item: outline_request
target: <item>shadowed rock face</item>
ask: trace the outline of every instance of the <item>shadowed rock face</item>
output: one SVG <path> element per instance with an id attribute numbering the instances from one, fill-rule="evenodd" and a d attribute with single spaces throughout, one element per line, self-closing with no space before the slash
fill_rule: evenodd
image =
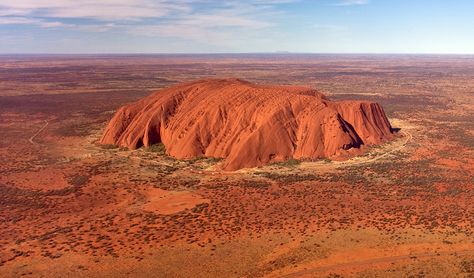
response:
<path id="1" fill-rule="evenodd" d="M 331 158 L 336 157 L 362 145 L 378 144 L 393 137 L 391 126 L 381 106 L 376 103 L 364 101 L 331 101 L 318 92 L 307 87 L 259 85 L 236 79 L 220 79 L 218 80 L 203 80 L 187 83 L 161 90 L 137 102 L 124 106 L 118 110 L 106 128 L 101 140 L 102 144 L 113 144 L 133 149 L 162 142 L 165 146 L 168 154 L 179 159 L 186 159 L 199 156 L 225 158 L 223 165 L 224 170 L 232 170 L 263 165 L 270 162 L 283 161 L 290 158 L 301 159 Z"/>

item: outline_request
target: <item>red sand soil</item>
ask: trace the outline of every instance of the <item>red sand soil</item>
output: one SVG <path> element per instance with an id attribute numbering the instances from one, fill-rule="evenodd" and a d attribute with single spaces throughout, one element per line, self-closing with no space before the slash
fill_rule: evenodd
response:
<path id="1" fill-rule="evenodd" d="M 433 57 L 406 56 L 313 58 L 263 59 L 247 62 L 242 57 L 173 63 L 166 57 L 99 57 L 92 63 L 89 59 L 61 58 L 32 58 L 28 61 L 1 62 L 3 78 L 0 87 L 0 277 L 261 277 L 436 277 L 471 277 L 474 273 L 474 141 L 472 136 L 474 107 L 474 58 L 457 56 Z M 149 95 L 149 90 L 155 91 L 175 83 L 213 76 L 237 76 L 259 83 L 306 84 L 322 90 L 333 100 L 365 99 L 382 104 L 392 126 L 400 128 L 399 139 L 371 148 L 361 148 L 366 154 L 339 164 L 326 160 L 296 164 L 280 163 L 238 172 L 223 172 L 218 169 L 222 161 L 211 159 L 177 160 L 148 148 L 132 151 L 96 143 L 116 109 Z M 150 209 L 166 199 L 178 211 L 170 215 Z M 185 207 L 184 196 L 203 200 Z M 152 197 L 167 190 L 166 198 Z"/>
<path id="2" fill-rule="evenodd" d="M 10 182 L 15 183 L 17 188 L 40 190 L 45 191 L 50 190 L 61 189 L 69 187 L 69 183 L 64 175 L 63 170 L 59 169 L 52 168 L 50 169 L 42 169 L 37 171 L 21 172 L 14 173 L 5 175 L 0 178 L 0 182 L 5 182 L 7 185 L 9 181 Z"/>
<path id="3" fill-rule="evenodd" d="M 281 162 L 291 158 L 302 159 L 333 158 L 346 154 L 351 149 L 366 145 L 378 144 L 392 138 L 392 128 L 381 106 L 377 103 L 365 101 L 331 101 L 315 90 L 306 87 L 292 86 L 258 85 L 237 79 L 208 79 L 179 85 L 162 90 L 135 103 L 130 104 L 119 109 L 104 132 L 101 143 L 118 145 L 134 149 L 163 142 L 169 155 L 182 159 L 204 156 L 225 158 L 223 169 L 228 170 L 259 166 L 272 162 Z"/>
<path id="4" fill-rule="evenodd" d="M 193 208 L 199 204 L 208 203 L 209 200 L 204 199 L 198 195 L 187 191 L 168 191 L 156 188 L 155 189 L 147 191 L 147 202 L 141 208 L 146 211 L 158 213 L 164 215 L 168 215 L 176 213 L 184 210 Z"/>

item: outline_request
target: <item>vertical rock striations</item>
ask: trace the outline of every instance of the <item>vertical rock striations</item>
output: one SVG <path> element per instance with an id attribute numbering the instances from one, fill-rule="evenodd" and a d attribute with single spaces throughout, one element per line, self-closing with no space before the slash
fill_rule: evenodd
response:
<path id="1" fill-rule="evenodd" d="M 378 144 L 392 138 L 391 126 L 381 106 L 376 103 L 364 101 L 331 101 L 316 91 L 305 87 L 266 85 L 258 85 L 236 79 L 215 79 L 187 83 L 161 90 L 139 101 L 120 108 L 107 126 L 101 139 L 101 143 L 118 145 L 133 149 L 158 143 L 164 143 L 168 154 L 179 159 L 186 159 L 201 156 L 225 158 L 223 165 L 224 170 L 232 170 L 263 165 L 270 162 L 283 161 L 290 158 L 301 159 L 334 158 L 365 145 Z"/>

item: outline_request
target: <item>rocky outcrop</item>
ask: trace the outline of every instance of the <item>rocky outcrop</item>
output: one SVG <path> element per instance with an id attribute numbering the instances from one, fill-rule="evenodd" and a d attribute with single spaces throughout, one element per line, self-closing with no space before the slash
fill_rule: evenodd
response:
<path id="1" fill-rule="evenodd" d="M 179 159 L 186 159 L 200 156 L 224 158 L 223 169 L 228 170 L 259 166 L 271 162 L 283 161 L 290 158 L 301 159 L 334 158 L 365 145 L 378 144 L 393 137 L 391 126 L 381 106 L 376 103 L 364 101 L 331 101 L 323 95 L 315 90 L 305 87 L 268 85 L 259 85 L 236 79 L 213 79 L 187 83 L 161 90 L 137 102 L 125 106 L 119 109 L 106 128 L 100 142 L 104 144 L 113 144 L 133 149 L 158 143 L 164 143 L 168 154 Z"/>

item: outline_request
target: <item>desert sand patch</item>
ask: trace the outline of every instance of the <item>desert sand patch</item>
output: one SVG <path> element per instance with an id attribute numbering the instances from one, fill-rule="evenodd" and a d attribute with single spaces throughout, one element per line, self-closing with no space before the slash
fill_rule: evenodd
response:
<path id="1" fill-rule="evenodd" d="M 209 202 L 209 200 L 205 199 L 198 195 L 187 191 L 170 191 L 154 188 L 148 191 L 146 195 L 147 199 L 146 203 L 142 207 L 143 210 L 156 213 L 161 214 L 167 215 L 172 214 L 188 209 L 195 207 L 196 205 Z"/>
<path id="2" fill-rule="evenodd" d="M 62 170 L 58 169 L 53 169 L 43 169 L 38 171 L 22 172 L 13 173 L 0 178 L 0 181 L 4 182 L 8 184 L 12 184 L 16 187 L 26 189 L 41 190 L 45 191 L 49 190 L 62 189 L 70 186 Z"/>

